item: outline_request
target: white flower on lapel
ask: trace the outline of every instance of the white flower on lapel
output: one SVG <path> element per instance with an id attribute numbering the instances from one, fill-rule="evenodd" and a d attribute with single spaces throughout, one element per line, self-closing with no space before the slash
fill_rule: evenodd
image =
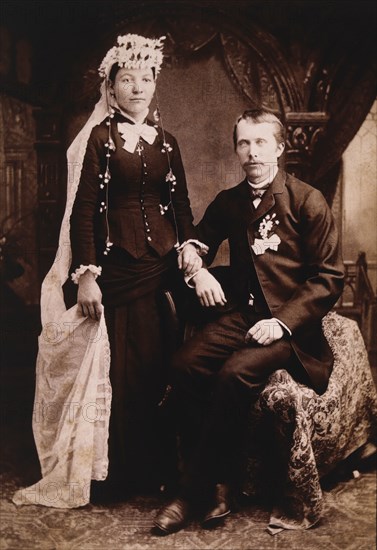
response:
<path id="1" fill-rule="evenodd" d="M 258 232 L 261 238 L 255 238 L 254 243 L 251 248 L 257 256 L 258 255 L 264 254 L 267 249 L 270 249 L 274 251 L 278 251 L 278 247 L 281 242 L 280 237 L 274 232 L 276 228 L 280 222 L 276 218 L 276 212 L 270 216 L 269 214 L 262 220 L 259 226 Z"/>

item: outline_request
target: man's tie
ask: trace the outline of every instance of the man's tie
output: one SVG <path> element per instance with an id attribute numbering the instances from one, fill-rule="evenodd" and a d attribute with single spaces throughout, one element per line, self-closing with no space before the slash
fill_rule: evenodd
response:
<path id="1" fill-rule="evenodd" d="M 139 124 L 132 124 L 125 122 L 117 124 L 118 131 L 125 142 L 123 148 L 132 154 L 135 150 L 139 140 L 141 136 L 147 143 L 152 144 L 157 136 L 157 132 L 156 128 L 145 123 Z"/>
<path id="2" fill-rule="evenodd" d="M 261 199 L 268 188 L 269 186 L 269 184 L 261 188 L 253 188 L 250 184 L 250 193 L 253 201 L 254 200 L 258 198 L 260 198 Z"/>
<path id="3" fill-rule="evenodd" d="M 261 191 L 263 190 L 255 189 L 251 189 L 251 195 L 253 199 L 258 198 L 262 198 L 265 191 L 266 190 Z"/>

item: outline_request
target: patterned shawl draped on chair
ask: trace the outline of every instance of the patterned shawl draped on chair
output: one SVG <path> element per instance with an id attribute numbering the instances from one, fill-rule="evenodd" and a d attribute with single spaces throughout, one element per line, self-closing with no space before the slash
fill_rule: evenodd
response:
<path id="1" fill-rule="evenodd" d="M 324 331 L 335 356 L 335 361 L 328 388 L 324 394 L 319 396 L 311 389 L 294 381 L 285 369 L 272 374 L 251 415 L 248 457 L 248 474 L 244 488 L 247 494 L 265 493 L 273 487 L 274 507 L 270 518 L 269 531 L 274 534 L 284 529 L 299 529 L 311 527 L 320 520 L 323 507 L 323 496 L 319 479 L 337 464 L 369 441 L 376 428 L 377 414 L 377 397 L 365 347 L 360 331 L 356 322 L 331 312 L 323 320 Z"/>

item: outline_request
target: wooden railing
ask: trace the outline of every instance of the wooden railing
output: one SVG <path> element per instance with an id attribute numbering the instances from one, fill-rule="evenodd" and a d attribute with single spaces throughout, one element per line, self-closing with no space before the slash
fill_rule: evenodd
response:
<path id="1" fill-rule="evenodd" d="M 343 293 L 336 305 L 334 309 L 340 314 L 353 319 L 357 321 L 363 336 L 369 355 L 372 364 L 377 367 L 377 298 L 369 278 L 366 256 L 365 252 L 360 252 L 356 262 L 348 261 L 345 262 L 345 285 Z"/>

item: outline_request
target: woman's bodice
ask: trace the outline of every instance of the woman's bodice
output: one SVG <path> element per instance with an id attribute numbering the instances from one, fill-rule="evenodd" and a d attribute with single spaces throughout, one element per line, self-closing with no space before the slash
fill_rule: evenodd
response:
<path id="1" fill-rule="evenodd" d="M 165 133 L 165 138 L 171 148 L 169 155 L 170 165 L 177 182 L 173 188 L 166 179 L 169 169 L 168 154 L 164 145 L 160 128 L 153 143 L 149 144 L 141 138 L 135 151 L 131 153 L 122 148 L 125 142 L 118 131 L 117 124 L 126 120 L 117 113 L 111 121 L 111 138 L 116 149 L 110 151 L 105 147 L 110 133 L 105 121 L 94 128 L 88 142 L 78 190 L 71 217 L 71 236 L 73 255 L 73 266 L 90 263 L 99 263 L 98 258 L 104 249 L 107 236 L 114 246 L 123 248 L 136 258 L 141 257 L 152 249 L 160 256 L 167 254 L 175 244 L 196 237 L 187 190 L 185 175 L 178 146 L 175 139 L 171 134 Z M 171 206 L 165 215 L 161 215 L 161 205 L 167 205 L 171 198 L 173 202 L 176 224 Z M 107 185 L 103 186 L 104 176 L 109 152 L 109 167 L 111 178 Z M 174 190 L 171 194 L 169 188 Z"/>

